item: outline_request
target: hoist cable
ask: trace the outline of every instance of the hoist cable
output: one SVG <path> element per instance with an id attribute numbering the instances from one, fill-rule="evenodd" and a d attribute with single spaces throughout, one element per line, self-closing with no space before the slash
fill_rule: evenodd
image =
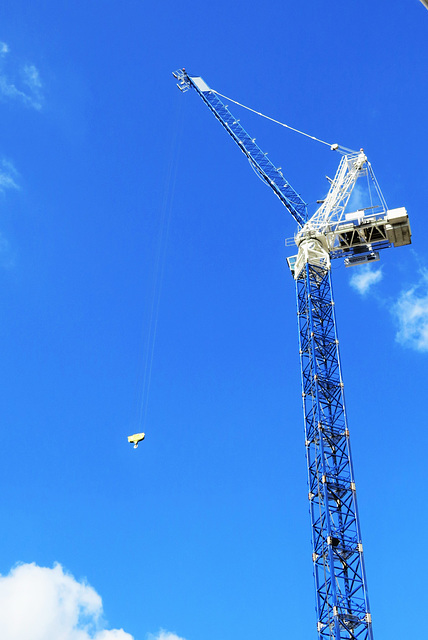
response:
<path id="1" fill-rule="evenodd" d="M 178 157 L 183 126 L 181 102 L 177 118 L 179 121 L 178 126 L 174 127 L 175 134 L 172 138 L 172 144 L 163 193 L 158 238 L 157 242 L 153 281 L 146 339 L 145 343 L 144 368 L 138 415 L 138 423 L 143 432 L 146 424 L 155 348 L 158 324 L 160 303 L 165 269 L 167 247 L 173 206 L 173 202 L 178 168 Z"/>
<path id="2" fill-rule="evenodd" d="M 215 93 L 221 97 L 247 110 L 284 127 L 297 133 L 330 147 L 331 150 L 336 150 L 342 153 L 356 153 L 354 151 L 336 143 L 332 144 L 304 132 L 300 130 L 275 119 L 251 108 L 239 102 L 228 97 L 213 89 L 210 89 Z"/>

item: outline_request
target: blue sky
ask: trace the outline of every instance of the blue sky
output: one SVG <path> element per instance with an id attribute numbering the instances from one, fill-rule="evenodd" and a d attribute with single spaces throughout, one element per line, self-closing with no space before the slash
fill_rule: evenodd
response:
<path id="1" fill-rule="evenodd" d="M 428 12 L 418 0 L 311 3 L 146 3 L 136 0 L 15 2 L 0 7 L 0 102 L 2 139 L 0 147 L 0 341 L 3 420 L 0 475 L 3 531 L 0 567 L 0 629 L 5 640 L 41 639 L 158 640 L 251 640 L 265 636 L 316 637 L 294 286 L 286 267 L 284 240 L 295 232 L 293 220 L 263 184 L 194 92 L 179 93 L 170 72 L 182 66 L 222 93 L 322 139 L 367 152 L 389 207 L 407 207 L 413 232 L 413 246 L 386 252 L 371 271 L 335 264 L 334 281 L 342 360 L 375 636 L 417 636 L 422 619 L 410 613 L 426 609 L 424 548 L 428 519 L 423 499 L 427 444 L 425 398 L 428 369 L 428 266 L 423 231 L 428 194 L 425 151 L 426 136 Z M 339 157 L 326 148 L 235 107 L 232 111 L 308 203 L 324 196 Z M 144 429 L 147 438 L 136 451 L 127 442 L 128 434 Z M 24 617 L 18 595 L 24 588 L 30 595 Z M 155 324 L 156 338 L 149 386 L 146 363 L 150 361 Z"/>

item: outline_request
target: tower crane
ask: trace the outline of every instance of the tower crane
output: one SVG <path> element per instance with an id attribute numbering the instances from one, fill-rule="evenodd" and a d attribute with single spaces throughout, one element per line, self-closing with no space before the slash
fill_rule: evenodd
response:
<path id="1" fill-rule="evenodd" d="M 411 232 L 406 208 L 388 209 L 379 188 L 371 166 L 363 150 L 353 152 L 332 144 L 332 150 L 341 151 L 342 155 L 337 171 L 326 196 L 312 216 L 308 215 L 308 206 L 286 180 L 281 170 L 271 162 L 221 100 L 219 94 L 210 88 L 201 77 L 190 76 L 183 68 L 173 73 L 182 92 L 194 89 L 220 123 L 246 156 L 256 172 L 272 189 L 299 226 L 295 238 L 297 254 L 287 259 L 296 286 L 303 407 L 312 535 L 312 556 L 316 595 L 317 631 L 319 640 L 373 640 L 372 619 L 370 610 L 349 433 L 345 405 L 331 278 L 331 261 L 343 257 L 347 267 L 379 260 L 379 250 L 411 244 Z M 356 212 L 347 213 L 347 206 L 356 180 L 365 175 L 377 191 L 379 204 Z"/>

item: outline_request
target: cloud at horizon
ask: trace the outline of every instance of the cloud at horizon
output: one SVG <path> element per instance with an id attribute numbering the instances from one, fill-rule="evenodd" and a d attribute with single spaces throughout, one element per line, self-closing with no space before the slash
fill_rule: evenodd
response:
<path id="1" fill-rule="evenodd" d="M 65 572 L 61 564 L 55 564 L 53 568 L 41 567 L 32 562 L 31 564 L 21 564 L 13 568 L 8 575 L 0 576 L 0 637 L 6 640 L 51 640 L 55 639 L 68 640 L 134 640 L 133 636 L 121 629 L 106 629 L 103 619 L 102 599 L 95 590 L 84 581 L 78 581 L 70 574 Z"/>
<path id="2" fill-rule="evenodd" d="M 0 639 L 11 640 L 135 640 L 133 635 L 121 629 L 107 629 L 105 621 L 101 596 L 84 580 L 77 580 L 57 562 L 52 568 L 39 566 L 35 563 L 17 564 L 7 575 L 0 575 Z M 147 634 L 148 640 L 186 640 L 182 637 L 161 628 L 156 634 Z"/>

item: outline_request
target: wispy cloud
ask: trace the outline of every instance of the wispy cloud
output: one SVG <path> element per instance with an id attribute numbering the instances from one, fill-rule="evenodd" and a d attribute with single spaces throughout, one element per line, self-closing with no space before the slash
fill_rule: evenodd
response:
<path id="1" fill-rule="evenodd" d="M 428 351 L 428 270 L 423 268 L 420 272 L 420 279 L 416 284 L 405 290 L 401 293 L 397 301 L 392 307 L 392 313 L 398 324 L 398 330 L 396 336 L 396 340 L 401 344 L 422 352 Z"/>
<path id="2" fill-rule="evenodd" d="M 29 107 L 39 110 L 43 107 L 43 87 L 38 70 L 34 64 L 24 64 L 20 63 L 10 56 L 10 47 L 4 42 L 0 42 L 0 97 L 4 100 L 15 100 Z"/>
<path id="3" fill-rule="evenodd" d="M 19 175 L 12 162 L 4 158 L 0 158 L 0 194 L 4 194 L 7 190 L 20 188 L 18 182 Z M 15 257 L 11 250 L 9 241 L 4 236 L 0 230 L 0 267 L 8 269 L 12 268 L 15 264 Z"/>
<path id="4" fill-rule="evenodd" d="M 387 306 L 397 326 L 396 341 L 403 346 L 408 347 L 420 352 L 428 352 L 428 269 L 424 267 L 419 270 L 419 278 L 417 282 L 406 288 L 396 297 L 386 299 L 378 295 L 374 296 L 381 308 Z M 373 269 L 371 265 L 364 267 L 358 267 L 351 277 L 350 284 L 359 294 L 366 295 L 374 285 L 383 279 L 382 269 Z"/>
<path id="5" fill-rule="evenodd" d="M 15 168 L 12 162 L 4 158 L 0 158 L 0 192 L 3 192 L 8 189 L 18 189 L 19 187 L 17 183 L 18 173 Z"/>
<path id="6" fill-rule="evenodd" d="M 372 286 L 376 284 L 382 280 L 383 276 L 381 269 L 374 269 L 370 266 L 359 266 L 354 268 L 357 270 L 351 275 L 350 284 L 356 291 L 362 295 L 364 295 L 368 293 Z"/>
<path id="7" fill-rule="evenodd" d="M 21 73 L 23 80 L 24 84 L 26 84 L 33 92 L 42 90 L 42 84 L 40 78 L 39 73 L 37 69 L 34 65 L 24 65 Z"/>
<path id="8" fill-rule="evenodd" d="M 15 257 L 11 249 L 9 241 L 3 236 L 0 231 L 0 266 L 6 269 L 12 269 L 15 265 Z"/>
<path id="9" fill-rule="evenodd" d="M 33 563 L 16 566 L 8 575 L 0 577 L 0 638 L 10 640 L 58 639 L 71 640 L 133 640 L 133 636 L 121 629 L 106 629 L 102 621 L 102 599 L 93 588 L 83 581 L 78 581 L 71 575 L 65 572 L 61 565 L 57 564 L 52 568 L 40 567 Z"/>

